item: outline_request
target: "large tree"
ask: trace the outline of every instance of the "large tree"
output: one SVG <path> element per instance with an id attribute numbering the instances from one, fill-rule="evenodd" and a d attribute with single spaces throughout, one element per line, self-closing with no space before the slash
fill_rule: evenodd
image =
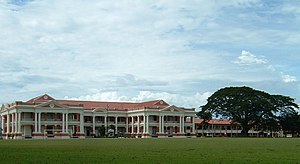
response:
<path id="1" fill-rule="evenodd" d="M 209 97 L 206 105 L 201 106 L 201 110 L 199 113 L 200 117 L 204 113 L 210 113 L 218 118 L 231 119 L 233 122 L 238 123 L 242 126 L 242 132 L 241 132 L 243 136 L 248 136 L 248 132 L 252 127 L 256 125 L 260 127 L 264 127 L 277 126 L 275 122 L 279 119 L 277 118 L 284 113 L 294 111 L 298 106 L 293 99 L 287 96 L 277 95 L 271 95 L 268 93 L 244 86 L 245 87 L 229 87 L 223 88 L 217 91 L 211 96 Z"/>

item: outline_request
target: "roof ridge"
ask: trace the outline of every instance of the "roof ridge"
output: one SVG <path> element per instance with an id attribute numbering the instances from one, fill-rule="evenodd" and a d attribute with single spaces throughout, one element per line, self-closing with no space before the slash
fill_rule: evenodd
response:
<path id="1" fill-rule="evenodd" d="M 157 100 L 143 101 L 139 102 L 123 101 L 118 101 L 120 102 L 114 101 L 109 101 L 93 100 L 74 100 L 71 99 L 67 100 L 56 100 L 59 101 L 65 101 L 80 102 L 92 102 L 107 103 L 117 103 L 122 104 L 126 103 L 131 104 L 137 104 L 148 103 L 152 102 L 165 101 L 163 100 Z"/>

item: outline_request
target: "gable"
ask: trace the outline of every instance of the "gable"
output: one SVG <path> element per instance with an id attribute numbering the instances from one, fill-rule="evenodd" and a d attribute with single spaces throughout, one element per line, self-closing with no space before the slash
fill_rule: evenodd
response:
<path id="1" fill-rule="evenodd" d="M 66 106 L 62 104 L 61 104 L 54 100 L 40 104 L 34 107 L 41 108 L 56 108 L 54 109 L 63 108 L 70 108 Z"/>
<path id="2" fill-rule="evenodd" d="M 169 106 L 169 104 L 162 100 L 160 100 L 155 103 L 153 104 L 156 105 L 165 106 Z"/>
<path id="3" fill-rule="evenodd" d="M 171 106 L 170 106 L 160 110 L 160 111 L 169 112 L 183 112 L 185 111 L 173 105 Z"/>
<path id="4" fill-rule="evenodd" d="M 26 102 L 32 103 L 39 102 L 43 102 L 55 100 L 55 99 L 50 96 L 46 94 L 39 96 L 31 99 Z"/>
<path id="5" fill-rule="evenodd" d="M 92 111 L 94 112 L 101 113 L 107 113 L 107 109 L 103 108 L 96 108 Z"/>

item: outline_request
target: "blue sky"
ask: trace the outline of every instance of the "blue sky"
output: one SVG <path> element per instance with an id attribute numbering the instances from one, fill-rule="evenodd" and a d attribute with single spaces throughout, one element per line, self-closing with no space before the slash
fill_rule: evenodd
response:
<path id="1" fill-rule="evenodd" d="M 0 103 L 6 103 L 18 100 L 25 100 L 46 93 L 58 99 L 74 99 L 116 101 L 144 101 L 156 99 L 163 99 L 172 104 L 188 107 L 198 107 L 206 103 L 206 99 L 215 91 L 226 86 L 239 86 L 246 85 L 275 94 L 288 95 L 299 100 L 300 82 L 300 53 L 300 1 L 283 1 L 237 0 L 227 1 L 189 0 L 169 1 L 165 0 L 129 1 L 112 1 L 92 0 L 88 1 L 70 0 L 16 0 L 0 0 Z"/>

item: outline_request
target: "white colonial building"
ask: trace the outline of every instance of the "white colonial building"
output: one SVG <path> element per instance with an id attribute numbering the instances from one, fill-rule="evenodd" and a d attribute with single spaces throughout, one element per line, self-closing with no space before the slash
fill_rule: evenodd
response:
<path id="1" fill-rule="evenodd" d="M 152 101 L 135 103 L 129 102 L 111 102 L 91 101 L 69 100 L 56 100 L 46 94 L 29 100 L 25 102 L 17 101 L 11 104 L 3 104 L 1 108 L 2 134 L 5 139 L 14 139 L 33 138 L 37 139 L 50 138 L 68 138 L 73 137 L 75 138 L 96 137 L 101 135 L 101 128 L 105 127 L 105 131 L 107 132 L 108 127 L 114 127 L 114 133 L 118 134 L 122 136 L 139 137 L 194 137 L 196 133 L 195 124 L 195 115 L 196 113 L 194 108 L 183 108 L 168 104 L 162 100 L 156 100 Z"/>

